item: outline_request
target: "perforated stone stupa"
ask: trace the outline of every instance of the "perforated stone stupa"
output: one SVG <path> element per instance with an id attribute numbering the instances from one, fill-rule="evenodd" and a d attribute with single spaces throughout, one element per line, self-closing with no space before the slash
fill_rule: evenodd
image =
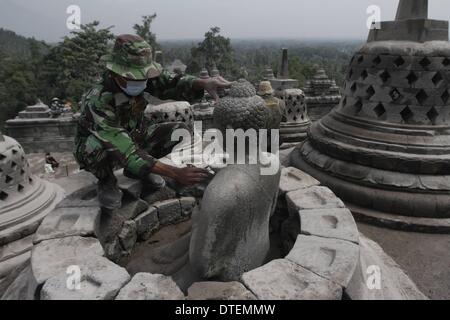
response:
<path id="1" fill-rule="evenodd" d="M 273 70 L 269 67 L 265 70 L 264 79 L 269 80 L 275 92 L 275 96 L 284 101 L 286 107 L 282 122 L 280 126 L 280 143 L 286 145 L 301 142 L 306 139 L 308 129 L 311 123 L 305 102 L 305 96 L 303 90 L 298 88 L 299 85 L 298 80 L 290 79 L 289 74 L 289 68 L 288 49 L 284 48 L 282 51 L 282 56 L 281 67 L 278 75 L 275 79 L 273 75 Z"/>
<path id="2" fill-rule="evenodd" d="M 292 159 L 296 167 L 303 169 L 328 186 L 362 219 L 395 227 L 413 227 L 422 231 L 449 231 L 450 205 L 450 46 L 448 40 L 448 22 L 427 19 L 427 1 L 400 1 L 396 21 L 381 23 L 381 30 L 372 30 L 368 42 L 354 56 L 351 60 L 343 90 L 343 97 L 338 107 L 320 121 L 312 126 L 308 141 L 294 152 Z"/>
<path id="3" fill-rule="evenodd" d="M 42 220 L 55 206 L 62 198 L 63 193 L 62 189 L 31 174 L 29 165 L 26 159 L 24 151 L 20 145 L 13 139 L 0 133 L 0 249 L 0 289 L 2 288 L 3 282 L 3 278 L 20 263 L 29 258 L 29 251 L 32 245 L 32 239 L 28 236 L 34 233 Z"/>
<path id="4" fill-rule="evenodd" d="M 339 89 L 334 80 L 329 78 L 324 69 L 316 65 L 316 72 L 312 79 L 307 81 L 307 83 L 304 89 L 305 95 L 305 100 L 308 110 L 308 115 L 312 121 L 317 121 L 330 112 L 333 108 L 339 104 L 341 97 Z"/>

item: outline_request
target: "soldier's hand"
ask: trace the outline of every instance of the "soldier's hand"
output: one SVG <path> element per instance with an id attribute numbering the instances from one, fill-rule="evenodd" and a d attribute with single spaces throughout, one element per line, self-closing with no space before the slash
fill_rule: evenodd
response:
<path id="1" fill-rule="evenodd" d="M 231 82 L 230 82 L 226 80 L 222 77 L 218 76 L 213 78 L 207 79 L 195 79 L 194 84 L 195 88 L 200 89 L 207 91 L 216 102 L 219 100 L 219 95 L 218 97 L 217 90 L 219 89 L 223 89 L 228 88 L 231 86 Z"/>
<path id="2" fill-rule="evenodd" d="M 205 182 L 212 177 L 212 176 L 207 170 L 199 168 L 192 167 L 188 167 L 186 168 L 178 168 L 176 171 L 175 176 L 175 180 L 179 183 L 183 185 L 191 185 L 200 183 Z"/>

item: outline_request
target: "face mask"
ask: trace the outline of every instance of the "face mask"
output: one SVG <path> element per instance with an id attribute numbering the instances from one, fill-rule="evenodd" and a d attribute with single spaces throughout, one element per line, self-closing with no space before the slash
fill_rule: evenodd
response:
<path id="1" fill-rule="evenodd" d="M 127 95 L 132 96 L 137 96 L 139 95 L 146 89 L 147 85 L 147 80 L 143 81 L 129 81 L 131 80 L 127 81 L 127 87 L 125 88 L 119 85 L 120 87 Z"/>

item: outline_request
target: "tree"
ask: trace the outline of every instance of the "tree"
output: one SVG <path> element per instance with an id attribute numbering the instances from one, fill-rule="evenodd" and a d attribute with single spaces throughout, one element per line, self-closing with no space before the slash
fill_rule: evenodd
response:
<path id="1" fill-rule="evenodd" d="M 0 82 L 0 130 L 3 126 L 5 121 L 15 117 L 19 111 L 23 110 L 28 105 L 34 104 L 38 98 L 38 93 L 36 77 L 33 71 L 33 63 L 28 59 L 20 58 L 12 56 L 8 56 L 0 52 L 0 79 L 3 79 Z"/>
<path id="2" fill-rule="evenodd" d="M 114 37 L 110 31 L 111 27 L 104 29 L 98 29 L 99 24 L 98 20 L 81 26 L 81 30 L 72 32 L 70 36 L 65 37 L 63 41 L 51 49 L 49 54 L 45 57 L 43 71 L 39 82 L 47 88 L 43 91 L 48 95 L 44 98 L 48 101 L 53 97 L 58 97 L 69 100 L 76 104 L 81 99 L 82 95 L 101 75 L 104 69 L 100 59 L 108 51 L 109 43 Z"/>
<path id="3" fill-rule="evenodd" d="M 234 64 L 234 52 L 231 44 L 231 40 L 220 35 L 220 27 L 212 27 L 205 35 L 204 40 L 191 50 L 191 55 L 192 59 L 188 67 L 188 71 L 191 73 L 199 73 L 203 67 L 206 67 L 210 74 L 214 67 L 217 67 L 221 74 L 229 78 L 237 77 L 240 73 L 240 69 Z"/>
<path id="4" fill-rule="evenodd" d="M 152 15 L 147 15 L 142 17 L 142 23 L 141 25 L 137 24 L 134 25 L 133 28 L 138 36 L 140 36 L 152 46 L 153 50 L 156 50 L 160 48 L 156 40 L 156 36 L 151 30 L 151 26 L 153 22 L 157 17 L 157 16 L 156 12 Z"/>

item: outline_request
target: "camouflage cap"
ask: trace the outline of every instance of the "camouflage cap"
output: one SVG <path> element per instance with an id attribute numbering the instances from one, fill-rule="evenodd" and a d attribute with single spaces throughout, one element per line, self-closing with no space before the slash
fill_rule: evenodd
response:
<path id="1" fill-rule="evenodd" d="M 152 53 L 152 48 L 145 40 L 138 36 L 125 34 L 117 37 L 114 48 L 112 53 L 103 56 L 101 60 L 105 63 L 107 69 L 128 79 L 135 80 L 144 80 L 157 77 L 161 74 L 161 66 L 158 64 L 153 62 Z"/>

